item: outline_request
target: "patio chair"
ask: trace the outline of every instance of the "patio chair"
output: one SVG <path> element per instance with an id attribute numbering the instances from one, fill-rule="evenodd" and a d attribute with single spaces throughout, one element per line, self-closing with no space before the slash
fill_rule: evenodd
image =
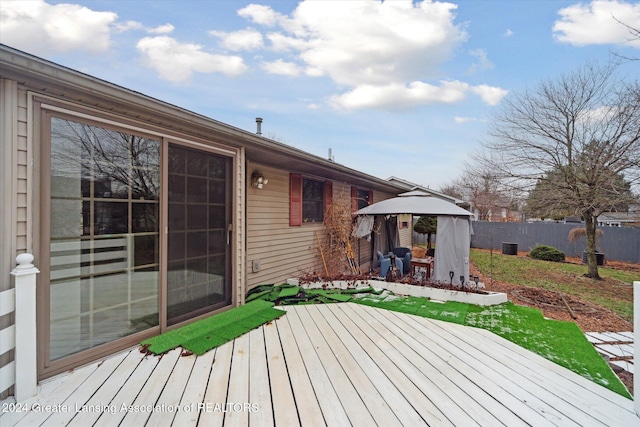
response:
<path id="1" fill-rule="evenodd" d="M 380 277 L 386 277 L 391 265 L 391 260 L 390 256 L 383 256 L 380 260 Z M 399 257 L 395 257 L 395 263 L 398 273 L 402 276 L 404 275 L 403 270 L 403 261 Z"/>
<path id="2" fill-rule="evenodd" d="M 405 247 L 398 247 L 392 250 L 394 255 L 395 253 L 397 259 L 401 259 L 403 263 L 403 269 L 400 269 L 403 275 L 408 274 L 410 270 L 410 265 L 412 257 L 412 253 L 410 248 Z"/>

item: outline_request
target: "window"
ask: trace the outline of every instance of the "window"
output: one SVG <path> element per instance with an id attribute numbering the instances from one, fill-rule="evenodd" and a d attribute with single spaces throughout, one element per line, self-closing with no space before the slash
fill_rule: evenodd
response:
<path id="1" fill-rule="evenodd" d="M 412 218 L 411 214 L 400 214 L 402 215 L 398 215 L 398 228 L 401 229 L 405 229 L 409 228 L 409 224 L 411 223 Z"/>
<path id="2" fill-rule="evenodd" d="M 332 201 L 332 181 L 321 181 L 308 178 L 304 178 L 298 174 L 290 174 L 290 226 L 299 226 L 303 223 L 318 223 L 324 221 L 324 213 Z"/>
<path id="3" fill-rule="evenodd" d="M 351 201 L 352 211 L 354 212 L 367 206 L 373 203 L 373 192 L 370 190 L 361 189 L 354 186 L 355 187 L 351 187 Z"/>
<path id="4" fill-rule="evenodd" d="M 357 192 L 357 197 L 358 209 L 361 209 L 371 204 L 370 197 L 370 192 L 367 190 L 358 189 Z"/>
<path id="5" fill-rule="evenodd" d="M 303 178 L 302 185 L 302 218 L 303 222 L 322 222 L 324 218 L 324 182 Z"/>

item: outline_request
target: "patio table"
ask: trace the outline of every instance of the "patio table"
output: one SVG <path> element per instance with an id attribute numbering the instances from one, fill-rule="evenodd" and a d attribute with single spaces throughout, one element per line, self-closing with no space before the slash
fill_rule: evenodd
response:
<path id="1" fill-rule="evenodd" d="M 419 277 L 420 282 L 424 283 L 429 281 L 433 271 L 433 264 L 434 260 L 433 257 L 427 257 L 425 258 L 412 258 L 410 265 L 410 277 L 415 278 Z"/>

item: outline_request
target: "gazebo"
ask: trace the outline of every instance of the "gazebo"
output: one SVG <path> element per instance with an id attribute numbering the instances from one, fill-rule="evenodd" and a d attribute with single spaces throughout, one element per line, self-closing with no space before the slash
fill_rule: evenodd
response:
<path id="1" fill-rule="evenodd" d="M 450 273 L 454 272 L 453 281 L 458 284 L 462 275 L 467 282 L 469 275 L 469 260 L 470 238 L 472 232 L 471 221 L 472 213 L 454 204 L 420 191 L 413 191 L 401 194 L 397 197 L 377 202 L 355 212 L 360 218 L 372 217 L 396 220 L 397 215 L 408 214 L 419 216 L 437 216 L 437 241 L 434 258 L 434 273 L 433 280 L 440 282 L 448 282 L 452 279 Z M 359 238 L 372 232 L 373 221 L 362 220 L 359 222 L 371 224 L 371 227 L 359 228 Z M 390 239 L 389 245 L 394 246 L 393 239 Z"/>

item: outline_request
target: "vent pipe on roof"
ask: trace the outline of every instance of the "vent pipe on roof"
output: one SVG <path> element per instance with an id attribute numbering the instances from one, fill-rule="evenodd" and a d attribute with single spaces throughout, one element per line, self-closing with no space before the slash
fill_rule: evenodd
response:
<path id="1" fill-rule="evenodd" d="M 332 148 L 329 148 L 328 151 L 328 160 L 330 161 L 334 161 L 334 156 L 332 154 Z"/>
<path id="2" fill-rule="evenodd" d="M 262 135 L 261 129 L 261 125 L 263 121 L 263 119 L 259 117 L 258 117 L 255 119 L 257 127 L 256 134 L 258 135 Z"/>

